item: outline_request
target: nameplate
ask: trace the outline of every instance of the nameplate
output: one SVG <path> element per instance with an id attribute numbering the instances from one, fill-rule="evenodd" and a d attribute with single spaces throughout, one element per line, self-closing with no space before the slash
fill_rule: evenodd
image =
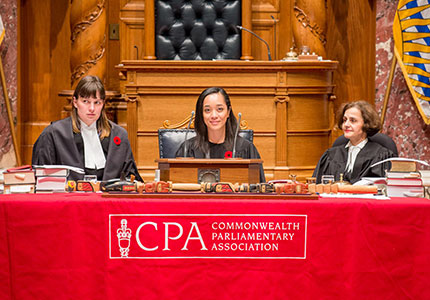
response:
<path id="1" fill-rule="evenodd" d="M 306 259 L 307 231 L 307 215 L 281 214 L 109 214 L 109 253 L 110 259 Z"/>

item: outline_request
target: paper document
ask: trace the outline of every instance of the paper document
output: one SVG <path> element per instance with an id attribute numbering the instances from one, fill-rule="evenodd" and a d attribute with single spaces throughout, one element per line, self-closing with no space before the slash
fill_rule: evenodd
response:
<path id="1" fill-rule="evenodd" d="M 426 166 L 430 166 L 427 162 L 420 160 L 408 158 L 394 157 L 392 158 L 390 158 L 377 162 L 370 166 L 370 168 L 374 168 L 373 167 L 386 162 L 395 161 L 402 161 L 417 162 Z"/>

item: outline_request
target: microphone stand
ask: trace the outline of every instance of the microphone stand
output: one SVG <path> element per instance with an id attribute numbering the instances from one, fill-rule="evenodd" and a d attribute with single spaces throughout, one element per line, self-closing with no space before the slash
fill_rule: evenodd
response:
<path id="1" fill-rule="evenodd" d="M 233 151 L 232 158 L 236 158 L 236 147 L 237 137 L 239 132 L 240 126 L 241 117 L 241 113 L 239 111 L 238 115 L 238 119 L 237 126 L 235 134 L 234 142 L 233 147 Z"/>
<path id="2" fill-rule="evenodd" d="M 187 145 L 186 140 L 187 142 L 187 136 L 193 119 L 195 112 L 193 111 L 192 110 L 190 120 L 188 124 L 186 134 L 185 132 L 184 148 L 184 158 L 188 157 L 187 156 Z"/>
<path id="3" fill-rule="evenodd" d="M 248 29 L 238 25 L 236 27 L 241 30 L 243 30 L 250 33 L 260 40 L 266 45 L 268 53 L 268 60 L 271 61 L 272 61 L 272 59 L 269 45 L 268 44 L 268 43 L 255 33 L 252 31 Z"/>

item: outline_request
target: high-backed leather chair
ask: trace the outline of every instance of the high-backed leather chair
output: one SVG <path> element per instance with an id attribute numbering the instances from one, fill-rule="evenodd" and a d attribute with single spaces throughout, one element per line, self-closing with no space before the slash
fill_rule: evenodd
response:
<path id="1" fill-rule="evenodd" d="M 166 60 L 201 60 L 224 59 L 240 59 L 241 55 L 241 36 L 236 26 L 241 24 L 241 1 L 237 0 L 195 0 L 191 1 L 179 0 L 165 1 L 159 0 L 155 0 L 155 50 L 157 59 Z"/>
<path id="2" fill-rule="evenodd" d="M 375 135 L 371 136 L 368 137 L 369 141 L 375 142 L 392 151 L 396 158 L 397 156 L 398 158 L 398 151 L 395 143 L 392 139 L 392 138 L 385 134 L 381 133 L 376 133 Z M 332 146 L 333 147 L 347 144 L 349 140 L 342 135 L 337 138 L 334 142 Z"/>
<path id="3" fill-rule="evenodd" d="M 185 136 L 188 130 L 187 139 L 193 138 L 196 134 L 193 129 L 159 129 L 158 132 L 159 148 L 159 152 L 160 158 L 175 158 L 175 155 L 180 146 L 185 140 Z M 239 135 L 243 138 L 247 139 L 248 141 L 253 142 L 253 130 L 249 129 L 244 130 L 240 130 Z"/>

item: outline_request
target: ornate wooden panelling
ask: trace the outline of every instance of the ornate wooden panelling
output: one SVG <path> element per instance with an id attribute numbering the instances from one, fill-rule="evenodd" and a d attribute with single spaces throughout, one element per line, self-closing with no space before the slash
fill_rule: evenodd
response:
<path id="1" fill-rule="evenodd" d="M 107 42 L 106 23 L 106 0 L 75 0 L 71 2 L 70 20 L 71 36 L 71 51 L 70 58 L 71 80 L 71 85 L 73 89 L 85 75 L 96 75 L 104 81 L 106 73 L 106 46 Z"/>
<path id="2" fill-rule="evenodd" d="M 366 1 L 349 1 L 340 6 L 338 1 L 327 0 L 327 42 L 326 46 L 327 58 L 334 60 L 339 61 L 339 67 L 335 74 L 334 80 L 336 87 L 336 91 L 337 99 L 335 109 L 337 110 L 341 103 L 362 99 L 374 104 L 375 92 L 375 59 L 376 1 L 372 0 Z"/>
<path id="3" fill-rule="evenodd" d="M 287 28 L 281 28 L 280 19 L 281 16 L 279 0 L 273 0 L 271 1 L 252 1 L 252 27 L 250 28 L 269 44 L 273 60 L 279 59 L 283 58 L 285 52 L 281 54 L 278 50 L 280 36 L 278 31 L 283 30 L 282 39 L 291 42 L 290 30 Z M 256 60 L 267 60 L 268 58 L 266 45 L 252 36 L 252 54 Z M 291 1 L 287 0 L 283 2 L 289 3 Z M 291 44 L 290 42 L 287 46 L 288 48 Z"/>
<path id="4" fill-rule="evenodd" d="M 235 114 L 241 113 L 248 123 L 249 128 L 254 130 L 254 142 L 259 150 L 263 160 L 267 179 L 287 178 L 289 174 L 297 174 L 301 180 L 310 175 L 320 155 L 331 144 L 331 110 L 330 97 L 333 93 L 332 74 L 338 64 L 334 62 L 303 62 L 189 61 L 146 61 L 124 61 L 120 70 L 125 77 L 124 92 L 128 100 L 127 119 L 129 136 L 141 175 L 146 179 L 152 180 L 156 166 L 154 159 L 158 157 L 158 140 L 157 131 L 166 120 L 176 123 L 181 121 L 194 110 L 197 97 L 208 86 L 223 86 L 230 95 Z"/>
<path id="5" fill-rule="evenodd" d="M 20 27 L 19 44 L 20 102 L 18 117 L 18 124 L 23 163 L 30 163 L 32 146 L 40 132 L 52 121 L 60 118 L 66 100 L 57 96 L 60 91 L 71 88 L 71 72 L 70 67 L 72 55 L 71 27 L 72 2 L 78 3 L 80 1 L 20 1 L 19 20 Z M 341 3 L 331 0 L 325 3 L 326 25 L 326 58 L 340 61 L 339 68 L 334 71 L 332 79 L 336 85 L 336 99 L 334 103 L 336 109 L 342 102 L 363 98 L 372 102 L 374 93 L 375 57 L 375 1 L 362 1 L 348 0 Z M 268 92 L 264 90 L 258 92 L 252 87 L 245 87 L 247 97 L 236 97 L 243 114 L 252 115 L 256 113 L 245 103 L 265 102 L 267 113 L 284 110 L 279 122 L 288 124 L 287 137 L 275 137 L 281 142 L 270 148 L 274 135 L 275 121 L 268 121 L 261 116 L 255 116 L 256 127 L 258 131 L 257 143 L 264 153 L 267 168 L 276 167 L 275 160 L 284 168 L 284 163 L 292 166 L 294 147 L 285 152 L 283 147 L 295 139 L 301 139 L 301 135 L 306 133 L 294 128 L 294 120 L 299 117 L 293 111 L 301 112 L 294 103 L 303 101 L 300 95 L 291 96 L 291 87 L 287 87 L 292 76 L 277 79 L 280 84 Z M 107 40 L 106 56 L 107 60 L 105 75 L 107 89 L 119 91 L 120 83 L 131 82 L 132 75 L 129 71 L 123 78 L 113 66 L 127 60 L 144 59 L 145 51 L 145 15 L 145 0 L 104 0 L 106 11 L 105 33 L 108 33 L 108 24 L 120 23 L 120 41 Z M 282 59 L 293 43 L 294 4 L 304 10 L 311 21 L 325 12 L 307 11 L 309 7 L 302 5 L 304 1 L 284 0 L 249 0 L 247 8 L 252 12 L 248 26 L 268 42 L 274 58 Z M 121 104 L 115 104 L 117 108 L 113 116 L 120 124 L 125 124 L 125 106 L 134 111 L 146 111 L 140 105 L 142 96 L 129 89 L 127 101 Z M 267 60 L 267 51 L 265 45 L 252 36 L 248 35 L 250 46 L 247 53 L 255 60 Z M 178 99 L 184 99 L 183 93 L 190 95 L 192 102 L 204 86 L 197 86 L 191 91 L 172 88 L 172 93 L 178 92 Z M 311 160 L 320 155 L 325 148 L 312 149 Z M 180 117 L 185 117 L 193 107 L 179 108 Z M 231 81 L 230 74 L 217 73 L 217 77 L 224 77 L 227 85 Z M 129 130 L 138 132 L 138 124 L 129 123 Z M 95 7 L 103 1 L 90 0 L 84 3 L 95 3 Z M 241 94 L 241 89 L 234 89 L 233 94 Z M 263 72 L 259 75 L 263 81 L 267 74 Z M 155 159 L 158 154 L 155 150 L 150 159 Z M 151 125 L 161 126 L 158 119 Z M 146 131 L 139 130 L 139 136 L 144 136 Z M 282 80 L 286 80 L 286 86 L 281 85 Z M 328 106 L 332 105 L 334 101 L 329 101 Z M 153 110 L 153 114 L 162 113 Z M 161 122 L 167 119 L 161 116 Z M 124 85 L 121 90 L 126 90 Z M 306 102 L 311 107 L 311 102 Z"/>
<path id="6" fill-rule="evenodd" d="M 311 53 L 314 52 L 322 57 L 326 57 L 326 52 L 325 48 L 327 40 L 326 21 L 326 0 L 296 0 L 293 9 L 293 17 L 292 21 L 295 45 L 301 51 L 302 47 L 306 46 L 310 48 Z"/>
<path id="7" fill-rule="evenodd" d="M 120 41 L 121 47 L 120 56 L 120 60 L 139 59 L 143 59 L 144 53 L 144 19 L 145 21 L 144 14 L 145 0 L 120 0 Z"/>

